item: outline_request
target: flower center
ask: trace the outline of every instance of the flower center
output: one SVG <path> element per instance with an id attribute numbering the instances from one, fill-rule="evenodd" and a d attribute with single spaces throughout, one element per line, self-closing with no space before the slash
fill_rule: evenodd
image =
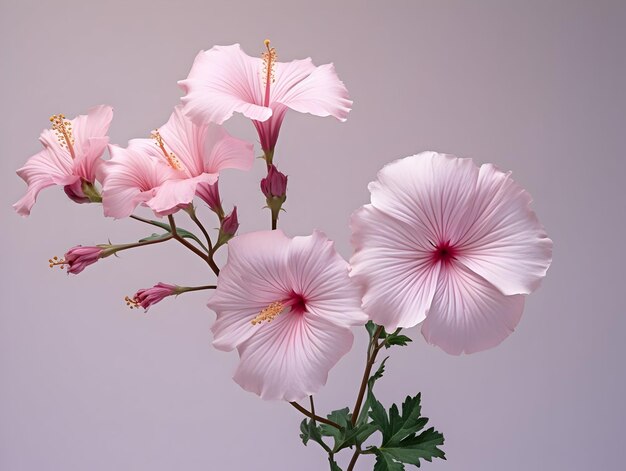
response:
<path id="1" fill-rule="evenodd" d="M 251 321 L 252 325 L 256 325 L 261 323 L 265 321 L 270 322 L 274 319 L 283 311 L 286 306 L 280 301 L 275 301 L 270 304 L 265 308 Z"/>
<path id="2" fill-rule="evenodd" d="M 432 257 L 434 262 L 440 262 L 444 264 L 448 264 L 455 260 L 458 253 L 457 249 L 450 244 L 450 241 L 446 241 L 434 246 L 435 248 L 432 253 Z"/>
<path id="3" fill-rule="evenodd" d="M 263 106 L 269 107 L 270 99 L 270 83 L 274 83 L 275 79 L 274 68 L 276 62 L 277 56 L 275 48 L 270 46 L 270 40 L 266 39 L 264 43 L 267 50 L 262 53 L 262 59 L 264 64 L 263 71 L 263 79 L 265 86 L 265 91 L 264 102 Z"/>
<path id="4" fill-rule="evenodd" d="M 252 325 L 256 325 L 265 321 L 270 322 L 283 312 L 286 308 L 290 308 L 290 312 L 296 314 L 301 314 L 306 312 L 306 302 L 302 295 L 292 292 L 285 300 L 272 302 L 266 307 L 251 321 Z"/>
<path id="5" fill-rule="evenodd" d="M 167 151 L 165 147 L 164 141 L 157 128 L 152 132 L 151 137 L 156 140 L 156 145 L 160 148 L 167 162 L 173 169 L 178 170 L 183 170 L 184 168 L 182 162 L 176 157 L 174 153 Z"/>
<path id="6" fill-rule="evenodd" d="M 49 118 L 52 125 L 52 129 L 55 133 L 61 147 L 66 148 L 69 152 L 73 160 L 75 157 L 75 152 L 73 147 L 74 143 L 74 138 L 72 132 L 72 126 L 70 121 L 65 119 L 64 114 L 57 114 L 59 115 L 54 115 Z"/>
<path id="7" fill-rule="evenodd" d="M 124 299 L 127 305 L 130 309 L 135 309 L 139 308 L 140 304 L 139 300 L 136 298 L 131 298 L 128 296 L 127 295 Z"/>

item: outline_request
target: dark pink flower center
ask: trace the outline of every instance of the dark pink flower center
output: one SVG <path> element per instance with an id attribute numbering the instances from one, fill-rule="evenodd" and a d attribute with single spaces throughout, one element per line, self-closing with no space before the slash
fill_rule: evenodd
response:
<path id="1" fill-rule="evenodd" d="M 433 262 L 446 264 L 450 263 L 455 260 L 458 253 L 457 249 L 450 244 L 450 241 L 444 241 L 446 242 L 441 242 L 435 246 L 434 250 L 432 253 L 432 258 Z"/>
<path id="2" fill-rule="evenodd" d="M 292 292 L 289 296 L 289 298 L 283 303 L 287 306 L 291 306 L 291 312 L 298 314 L 303 314 L 306 310 L 306 301 L 304 297 L 298 293 Z"/>

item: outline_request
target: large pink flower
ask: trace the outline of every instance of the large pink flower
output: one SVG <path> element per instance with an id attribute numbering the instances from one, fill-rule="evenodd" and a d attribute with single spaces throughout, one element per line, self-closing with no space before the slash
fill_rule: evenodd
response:
<path id="1" fill-rule="evenodd" d="M 181 113 L 181 107 L 177 106 L 166 124 L 153 133 L 153 139 L 132 139 L 126 149 L 110 145 L 111 158 L 103 167 L 103 202 L 105 215 L 120 218 L 129 216 L 139 204 L 145 204 L 160 215 L 173 213 L 181 205 L 189 204 L 196 194 L 202 196 L 208 194 L 210 185 L 216 183 L 220 172 L 228 168 L 248 170 L 253 166 L 253 144 L 232 137 L 221 126 L 214 124 L 196 125 Z"/>
<path id="2" fill-rule="evenodd" d="M 251 233 L 236 237 L 229 242 L 228 261 L 219 276 L 217 289 L 207 305 L 218 314 L 213 329 L 215 347 L 224 350 L 238 349 L 241 360 L 234 376 L 235 381 L 245 389 L 268 399 L 297 400 L 316 392 L 325 384 L 329 371 L 352 346 L 353 336 L 348 326 L 364 324 L 367 319 L 360 309 L 361 292 L 349 278 L 347 264 L 335 251 L 332 242 L 319 232 L 314 232 L 312 236 L 289 238 L 279 230 Z"/>
<path id="3" fill-rule="evenodd" d="M 388 164 L 379 172 L 377 181 L 370 183 L 371 203 L 356 211 L 352 219 L 354 254 L 351 260 L 353 277 L 366 288 L 363 308 L 373 321 L 391 330 L 401 327 L 411 327 L 423 321 L 422 332 L 426 340 L 453 354 L 477 352 L 497 345 L 510 334 L 518 323 L 523 310 L 524 296 L 537 288 L 551 262 L 552 243 L 530 207 L 530 195 L 512 180 L 509 173 L 503 173 L 490 164 L 475 166 L 471 161 L 429 151 Z"/>
<path id="4" fill-rule="evenodd" d="M 93 185 L 96 179 L 96 172 L 103 161 L 101 157 L 108 143 L 107 133 L 113 115 L 111 107 L 102 105 L 89 109 L 87 115 L 80 115 L 69 121 L 62 115 L 55 115 L 50 118 L 52 129 L 47 129 L 42 132 L 40 139 L 44 149 L 30 158 L 25 165 L 16 172 L 29 185 L 26 194 L 13 206 L 20 215 L 28 216 L 40 191 L 54 185 L 63 185 L 69 197 L 78 202 L 88 201 L 88 197 L 84 192 L 84 184 Z"/>
<path id="5" fill-rule="evenodd" d="M 244 53 L 238 44 L 227 46 L 215 46 L 207 51 L 201 51 L 197 56 L 187 79 L 178 82 L 186 94 L 183 98 L 184 112 L 197 121 L 222 123 L 238 112 L 251 119 L 258 131 L 262 148 L 267 152 L 273 151 L 285 113 L 289 107 L 296 111 L 321 116 L 332 116 L 344 122 L 353 102 L 349 100 L 347 89 L 338 77 L 331 63 L 316 67 L 309 58 L 285 63 L 277 62 L 276 51 L 266 42 L 267 50 L 261 58 L 251 57 Z"/>

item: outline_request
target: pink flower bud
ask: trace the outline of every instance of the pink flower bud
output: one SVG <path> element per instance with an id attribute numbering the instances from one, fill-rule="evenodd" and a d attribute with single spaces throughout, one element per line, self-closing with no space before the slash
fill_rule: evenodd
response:
<path id="1" fill-rule="evenodd" d="M 59 266 L 61 269 L 66 268 L 68 273 L 77 274 L 83 271 L 88 266 L 95 263 L 102 257 L 110 255 L 110 253 L 105 253 L 105 246 L 79 246 L 81 245 L 70 248 L 63 258 L 59 260 L 57 256 L 49 260 L 50 267 Z"/>
<path id="2" fill-rule="evenodd" d="M 73 201 L 80 204 L 86 203 L 90 203 L 90 199 L 86 196 L 82 190 L 80 185 L 72 184 L 74 185 L 68 185 L 64 186 L 64 190 L 67 196 Z"/>
<path id="3" fill-rule="evenodd" d="M 287 183 L 288 177 L 281 172 L 272 164 L 269 167 L 267 177 L 263 178 L 260 183 L 261 190 L 268 199 L 273 197 L 277 198 L 281 198 L 286 195 Z"/>
<path id="4" fill-rule="evenodd" d="M 215 184 L 210 185 L 206 184 L 198 185 L 196 189 L 196 195 L 206 202 L 210 209 L 218 215 L 218 216 L 223 217 L 224 214 L 219 193 L 218 182 L 213 183 Z"/>
<path id="5" fill-rule="evenodd" d="M 237 207 L 235 206 L 232 212 L 222 220 L 220 230 L 225 235 L 231 237 L 235 235 L 238 229 L 239 225 L 237 213 Z"/>
<path id="6" fill-rule="evenodd" d="M 146 310 L 151 306 L 158 303 L 168 296 L 178 294 L 177 286 L 159 282 L 158 284 L 150 288 L 140 290 L 131 298 L 127 296 L 125 300 L 127 304 L 131 309 L 141 307 Z"/>

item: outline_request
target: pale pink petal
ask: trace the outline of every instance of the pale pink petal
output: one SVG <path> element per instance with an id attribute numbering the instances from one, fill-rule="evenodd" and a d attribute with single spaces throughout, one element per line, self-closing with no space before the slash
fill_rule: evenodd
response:
<path id="1" fill-rule="evenodd" d="M 97 174 L 104 161 L 101 157 L 107 147 L 109 141 L 109 137 L 98 137 L 96 138 L 89 138 L 85 144 L 83 145 L 84 153 L 76 157 L 74 164 L 74 173 L 83 179 L 92 183 L 96 181 Z"/>
<path id="2" fill-rule="evenodd" d="M 280 103 L 290 90 L 311 74 L 316 68 L 310 57 L 302 60 L 295 60 L 288 62 L 274 62 L 274 79 L 270 84 L 270 103 Z M 265 91 L 265 87 L 263 87 L 263 94 Z"/>
<path id="3" fill-rule="evenodd" d="M 254 160 L 253 144 L 243 140 L 233 137 L 226 132 L 224 128 L 218 125 L 210 125 L 207 133 L 206 148 L 205 152 L 204 171 L 208 173 L 218 173 L 225 169 L 251 170 Z"/>
<path id="4" fill-rule="evenodd" d="M 511 334 L 521 318 L 524 304 L 524 295 L 506 296 L 484 279 L 458 263 L 452 263 L 442 269 L 436 293 L 427 317 L 422 326 L 422 333 L 428 342 L 438 346 L 448 353 L 458 355 L 464 352 L 469 354 L 495 347 Z"/>
<path id="5" fill-rule="evenodd" d="M 105 216 L 120 218 L 129 216 L 139 204 L 153 198 L 156 193 L 156 189 L 166 181 L 179 178 L 179 173 L 157 158 L 149 155 L 141 150 L 151 141 L 146 139 L 142 140 L 131 140 L 129 147 L 125 149 L 113 145 L 109 145 L 110 160 L 105 162 L 99 174 L 103 182 L 103 204 Z"/>
<path id="6" fill-rule="evenodd" d="M 305 300 L 307 311 L 346 326 L 366 324 L 367 318 L 360 308 L 361 294 L 360 289 L 349 278 L 347 262 L 341 258 L 334 248 L 334 243 L 321 232 L 315 230 L 312 236 L 294 237 L 290 244 L 287 262 L 292 289 Z"/>
<path id="7" fill-rule="evenodd" d="M 353 342 L 353 336 L 350 330 L 321 318 L 307 314 L 297 314 L 289 312 L 281 314 L 273 322 L 257 325 L 258 332 L 238 347 L 241 359 L 233 379 L 245 390 L 256 393 L 264 399 L 294 401 L 316 393 L 326 382 L 329 370 L 350 350 Z"/>
<path id="8" fill-rule="evenodd" d="M 279 230 L 245 234 L 235 237 L 228 243 L 228 260 L 218 277 L 217 289 L 208 302 L 208 307 L 216 312 L 217 318 L 212 328 L 214 335 L 214 347 L 223 350 L 231 350 L 246 340 L 249 336 L 258 331 L 261 326 L 254 326 L 250 323 L 259 313 L 271 303 L 284 300 L 292 292 L 288 280 L 284 279 L 285 268 L 290 240 Z"/>
<path id="9" fill-rule="evenodd" d="M 363 309 L 374 322 L 384 326 L 387 330 L 392 331 L 399 327 L 408 328 L 422 322 L 428 313 L 434 294 L 440 268 L 438 264 L 432 262 L 432 248 L 423 234 L 404 223 L 387 215 L 371 205 L 366 205 L 354 213 L 351 220 L 351 226 L 353 234 L 352 243 L 356 250 L 350 261 L 352 267 L 351 275 L 358 284 L 362 286 L 365 292 L 363 299 Z"/>
<path id="10" fill-rule="evenodd" d="M 87 115 L 80 115 L 71 121 L 72 125 L 72 133 L 75 140 L 74 145 L 77 155 L 89 152 L 94 154 L 96 149 L 89 143 L 90 139 L 95 138 L 108 138 L 107 136 L 113 116 L 113 111 L 110 106 L 102 105 L 88 109 Z M 101 148 L 102 153 L 105 148 Z"/>
<path id="11" fill-rule="evenodd" d="M 178 82 L 186 94 L 182 99 L 184 113 L 199 123 L 213 122 L 221 124 L 232 116 L 234 112 L 240 112 L 250 119 L 264 121 L 272 115 L 272 109 L 262 106 L 263 96 L 261 74 L 263 65 L 261 59 L 251 57 L 244 53 L 238 43 L 230 46 L 215 46 L 207 51 L 201 51 L 196 57 L 188 78 Z"/>
<path id="12" fill-rule="evenodd" d="M 506 295 L 517 294 L 527 294 L 535 290 L 546 273 L 552 259 L 552 243 L 530 206 L 532 200 L 529 194 L 510 178 L 510 173 L 503 173 L 490 164 L 481 166 L 473 203 L 466 212 L 464 234 L 458 243 L 459 249 L 458 259 L 467 267 L 490 282 Z"/>
<path id="13" fill-rule="evenodd" d="M 71 162 L 67 162 L 46 148 L 38 153 L 31 157 L 23 167 L 17 170 L 17 174 L 25 181 L 28 186 L 26 194 L 17 202 L 13 206 L 20 215 L 25 216 L 29 215 L 39 193 L 43 189 L 58 184 L 70 184 L 79 179 L 71 175 Z"/>
<path id="14" fill-rule="evenodd" d="M 207 139 L 207 126 L 194 124 L 189 118 L 182 113 L 182 105 L 176 106 L 167 123 L 158 129 L 166 146 L 167 150 L 173 152 L 176 157 L 183 163 L 188 175 L 194 177 L 199 175 L 204 172 L 204 150 Z"/>
<path id="15" fill-rule="evenodd" d="M 333 116 L 341 121 L 345 121 L 352 105 L 348 92 L 344 84 L 338 77 L 332 64 L 326 64 L 316 68 L 306 77 L 290 88 L 282 95 L 277 95 L 272 101 L 279 102 L 298 112 L 309 113 L 318 116 Z"/>
<path id="16" fill-rule="evenodd" d="M 198 184 L 212 184 L 216 182 L 218 178 L 217 174 L 202 173 L 198 176 L 193 178 L 188 178 L 166 181 L 157 188 L 155 192 L 155 196 L 146 203 L 153 211 L 159 215 L 169 214 L 180 205 L 185 205 L 191 203 L 195 195 Z"/>
<path id="17" fill-rule="evenodd" d="M 369 185 L 372 205 L 391 216 L 410 225 L 416 231 L 423 234 L 434 244 L 459 238 L 457 223 L 464 215 L 468 202 L 472 197 L 479 171 L 470 159 L 460 159 L 447 155 L 434 152 L 424 152 L 419 154 L 392 162 L 381 169 L 376 180 Z"/>

